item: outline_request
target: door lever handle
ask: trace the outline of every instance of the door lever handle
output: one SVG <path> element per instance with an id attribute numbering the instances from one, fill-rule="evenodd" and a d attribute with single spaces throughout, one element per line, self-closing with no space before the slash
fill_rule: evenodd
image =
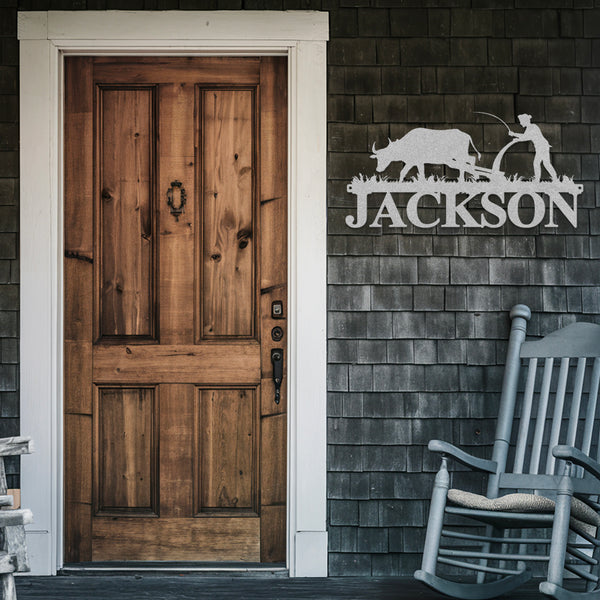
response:
<path id="1" fill-rule="evenodd" d="M 283 349 L 276 348 L 271 350 L 271 358 L 273 370 L 273 379 L 275 387 L 275 396 L 274 400 L 276 404 L 280 404 L 280 390 L 282 382 L 283 374 Z"/>

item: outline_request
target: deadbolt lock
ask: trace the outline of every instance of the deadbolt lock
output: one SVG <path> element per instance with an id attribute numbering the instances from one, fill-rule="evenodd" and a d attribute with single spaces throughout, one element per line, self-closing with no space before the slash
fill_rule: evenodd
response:
<path id="1" fill-rule="evenodd" d="M 274 342 L 275 341 L 280 341 L 283 337 L 284 336 L 284 332 L 282 328 L 278 326 L 275 326 L 271 331 L 271 336 Z"/>

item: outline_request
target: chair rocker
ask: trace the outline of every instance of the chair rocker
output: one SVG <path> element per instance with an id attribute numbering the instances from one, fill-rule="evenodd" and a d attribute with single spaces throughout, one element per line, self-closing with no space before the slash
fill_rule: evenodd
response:
<path id="1" fill-rule="evenodd" d="M 451 597 L 476 600 L 496 597 L 511 591 L 532 577 L 532 572 L 546 577 L 539 587 L 542 593 L 558 600 L 600 599 L 599 571 L 600 551 L 600 446 L 599 442 L 600 324 L 574 323 L 535 341 L 525 341 L 526 325 L 532 314 L 527 306 L 517 305 L 510 311 L 512 322 L 492 456 L 491 460 L 474 457 L 446 442 L 431 440 L 428 449 L 441 455 L 441 468 L 435 478 L 421 568 L 414 577 L 436 590 Z M 487 496 L 450 488 L 449 458 L 487 477 Z"/>

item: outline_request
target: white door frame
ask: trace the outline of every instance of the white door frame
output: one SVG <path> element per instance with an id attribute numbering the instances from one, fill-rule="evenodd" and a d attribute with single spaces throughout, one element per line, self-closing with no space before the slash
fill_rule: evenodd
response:
<path id="1" fill-rule="evenodd" d="M 21 265 L 20 362 L 21 433 L 33 436 L 37 452 L 22 459 L 21 484 L 23 505 L 33 510 L 35 524 L 28 526 L 27 541 L 34 574 L 55 574 L 63 565 L 63 445 L 62 441 L 63 307 L 62 259 L 63 251 L 62 149 L 62 67 L 64 54 L 230 55 L 286 54 L 289 62 L 289 233 L 288 490 L 287 563 L 291 576 L 327 576 L 326 485 L 326 41 L 328 37 L 328 13 L 301 11 L 286 12 L 244 11 L 49 11 L 18 13 L 20 48 L 20 253 Z"/>

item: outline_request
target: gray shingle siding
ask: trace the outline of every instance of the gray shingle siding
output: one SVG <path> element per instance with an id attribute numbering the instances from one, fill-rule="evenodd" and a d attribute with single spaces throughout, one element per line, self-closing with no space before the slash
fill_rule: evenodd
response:
<path id="1" fill-rule="evenodd" d="M 330 113 L 330 144 L 335 145 L 335 170 L 328 173 L 330 188 L 340 192 L 329 196 L 330 218 L 342 220 L 351 211 L 344 185 L 359 173 L 373 175 L 374 163 L 365 162 L 374 141 L 378 148 L 416 126 L 454 126 L 469 132 L 486 165 L 508 140 L 504 126 L 474 115 L 474 110 L 495 113 L 512 125 L 520 112 L 529 112 L 552 144 L 552 160 L 559 173 L 573 175 L 586 187 L 579 201 L 577 230 L 562 222 L 558 230 L 522 229 L 510 224 L 499 230 L 434 229 L 346 229 L 330 222 L 330 245 L 346 257 L 349 283 L 338 269 L 330 272 L 329 293 L 335 308 L 336 319 L 351 319 L 337 310 L 346 293 L 345 287 L 364 272 L 361 261 L 377 254 L 357 248 L 366 233 L 374 249 L 384 240 L 388 251 L 370 271 L 370 310 L 392 315 L 392 335 L 385 358 L 381 346 L 366 346 L 371 330 L 342 339 L 356 341 L 363 350 L 348 367 L 366 362 L 373 367 L 362 390 L 355 386 L 351 393 L 362 393 L 362 414 L 356 418 L 342 444 L 335 435 L 329 438 L 330 446 L 339 446 L 329 465 L 337 473 L 358 473 L 355 446 L 362 446 L 361 472 L 370 474 L 369 498 L 348 498 L 359 502 L 358 533 L 352 550 L 332 549 L 329 572 L 334 575 L 351 573 L 354 565 L 371 574 L 409 574 L 418 564 L 429 491 L 439 460 L 425 450 L 429 438 L 444 438 L 484 457 L 490 451 L 509 324 L 507 310 L 522 301 L 534 310 L 529 332 L 540 336 L 574 318 L 600 322 L 600 273 L 594 261 L 600 256 L 600 214 L 597 207 L 600 141 L 600 78 L 596 55 L 600 11 L 568 0 L 550 5 L 521 0 L 417 1 L 402 9 L 393 1 L 371 0 L 362 12 L 369 15 L 369 26 L 348 29 L 353 3 L 345 3 L 343 32 L 335 10 L 330 13 L 332 38 L 329 67 L 353 71 L 347 52 L 341 61 L 338 48 L 352 47 L 359 69 L 344 87 L 336 86 L 336 97 Z M 529 148 L 506 157 L 507 169 L 531 178 L 533 156 Z M 339 326 L 329 330 L 333 367 L 339 367 Z M 475 490 L 482 487 L 469 473 L 460 471 L 455 479 Z M 336 105 L 355 106 L 343 117 Z M 365 131 L 363 124 L 377 123 L 378 130 Z M 371 88 L 359 87 L 357 82 L 375 81 Z M 337 525 L 330 520 L 330 532 L 335 538 Z M 388 560 L 380 560 L 386 546 Z M 376 61 L 372 61 L 374 39 Z"/>
<path id="2" fill-rule="evenodd" d="M 18 231 L 18 112 L 18 47 L 16 39 L 16 8 L 4 3 L 6 7 L 0 8 L 0 436 L 19 434 L 18 371 L 19 355 L 18 332 L 19 300 Z M 18 486 L 19 460 L 7 461 L 8 486 Z"/>

